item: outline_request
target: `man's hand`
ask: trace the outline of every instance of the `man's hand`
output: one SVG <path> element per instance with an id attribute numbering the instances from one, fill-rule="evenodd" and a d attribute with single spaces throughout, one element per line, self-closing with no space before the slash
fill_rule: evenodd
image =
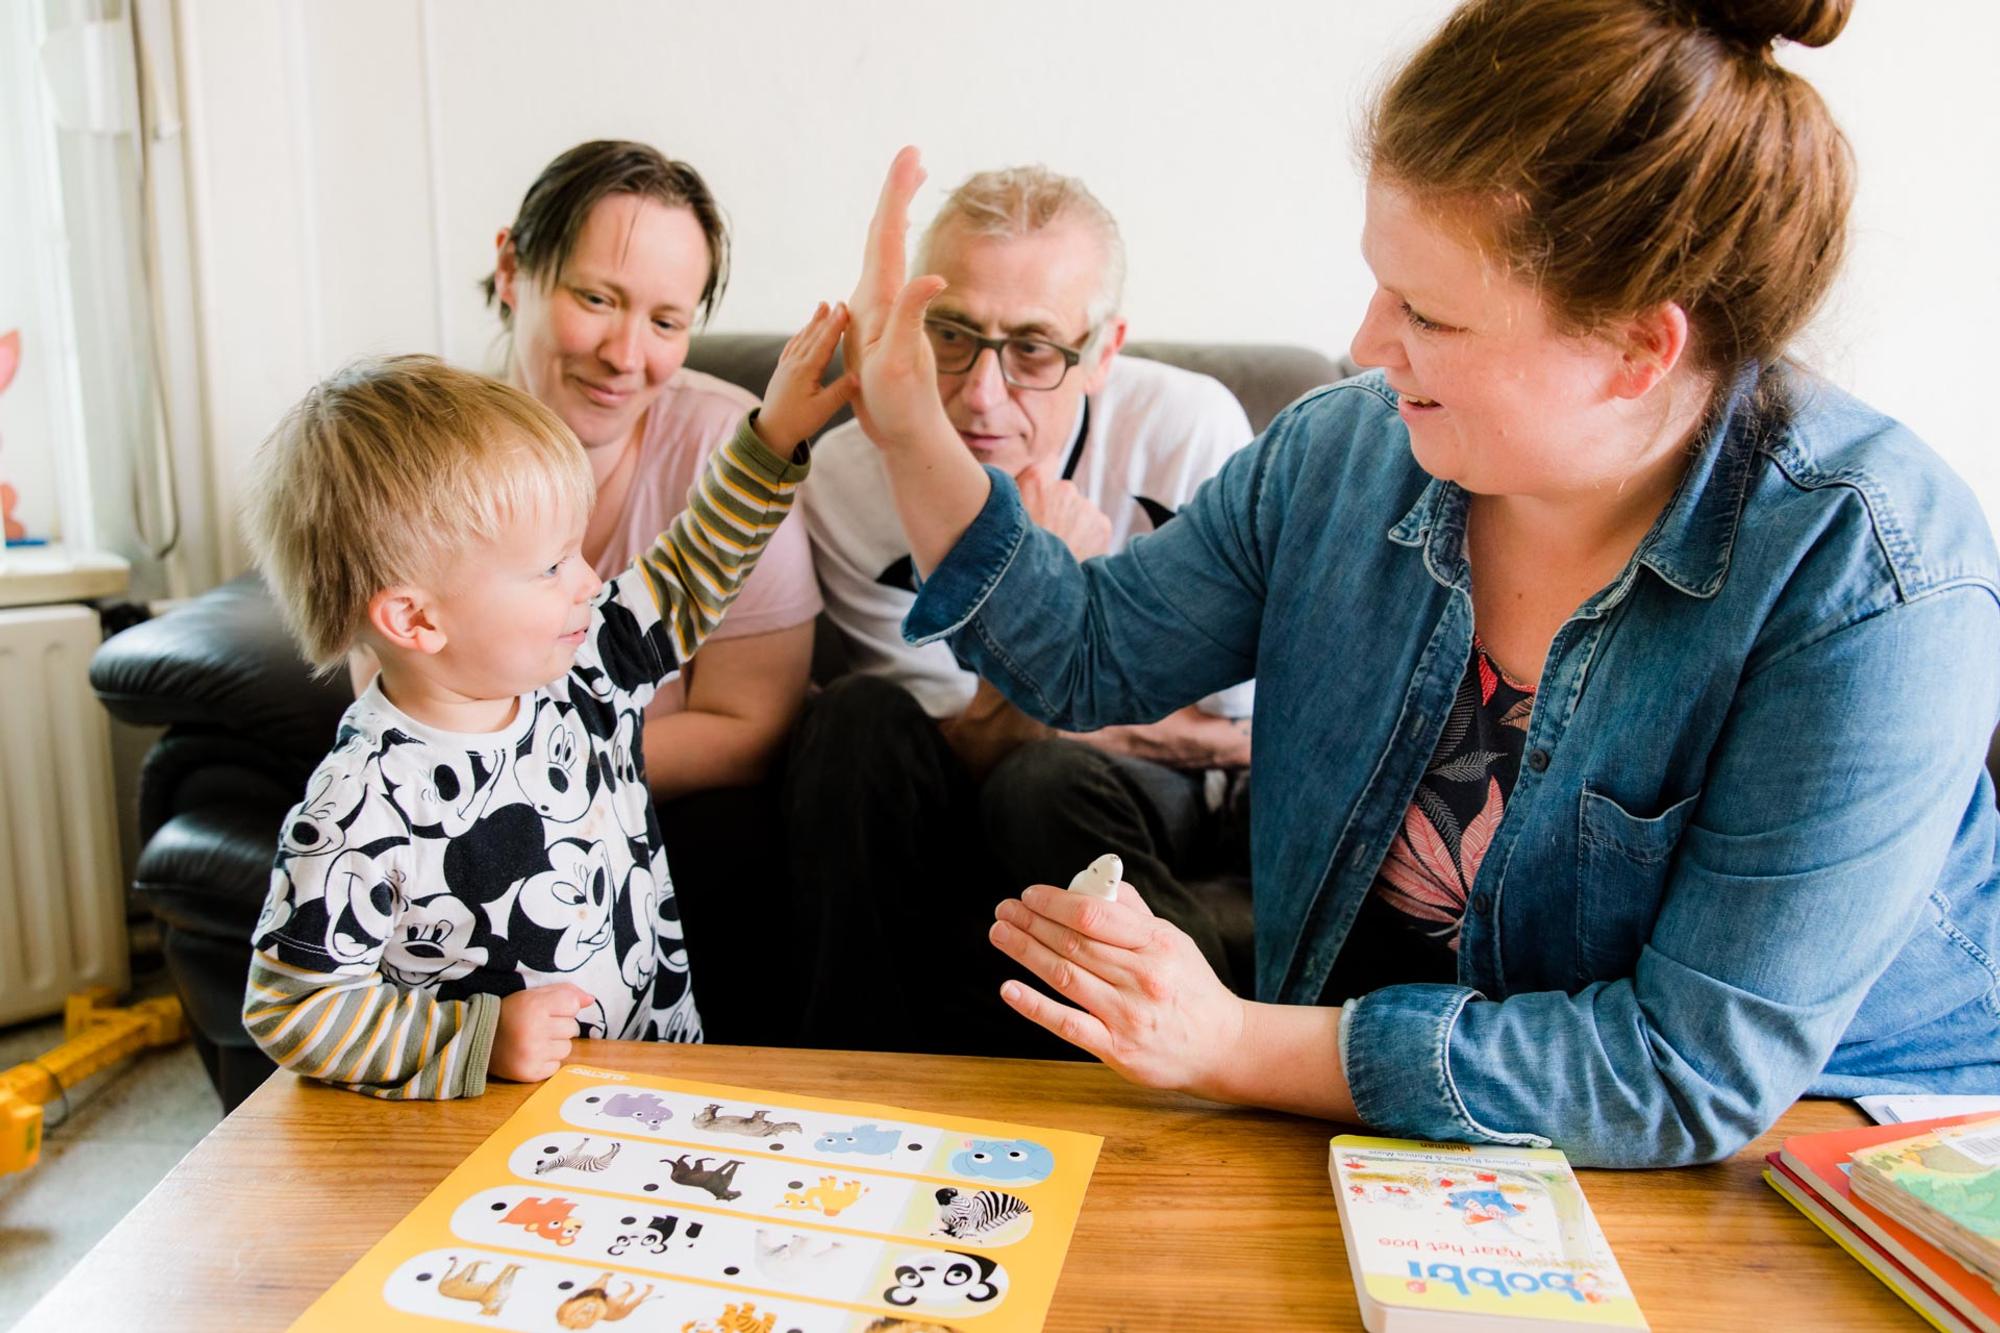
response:
<path id="1" fill-rule="evenodd" d="M 1153 723 L 1107 727 L 1091 733 L 1068 733 L 1070 738 L 1112 753 L 1150 761 L 1181 770 L 1248 768 L 1251 761 L 1251 719 L 1233 719 L 1212 715 L 1191 704 Z"/>
<path id="2" fill-rule="evenodd" d="M 490 1075 L 521 1082 L 541 1082 L 552 1076 L 568 1056 L 579 1030 L 576 1015 L 595 1001 L 587 992 L 567 982 L 533 987 L 506 996 L 502 1001 L 489 1066 Z"/>
<path id="3" fill-rule="evenodd" d="M 1014 748 L 1026 741 L 1059 734 L 1114 754 L 1140 758 L 1183 770 L 1247 767 L 1250 761 L 1250 723 L 1212 716 L 1190 705 L 1152 724 L 1108 727 L 1091 733 L 1056 733 L 1018 712 L 984 682 L 963 717 L 945 725 L 945 737 L 976 775 L 988 770 Z M 1071 482 L 1030 467 L 1015 479 L 1029 520 L 1060 538 L 1080 563 L 1109 551 L 1111 520 Z"/>
<path id="4" fill-rule="evenodd" d="M 1060 538 L 1079 562 L 1104 554 L 1110 549 L 1111 520 L 1068 479 L 1045 478 L 1039 469 L 1031 467 L 1016 477 L 1023 505 L 1030 521 Z"/>
<path id="5" fill-rule="evenodd" d="M 822 301 L 805 327 L 788 339 L 754 420 L 755 431 L 768 448 L 783 458 L 791 458 L 799 446 L 817 432 L 852 395 L 856 384 L 850 375 L 828 384 L 821 383 L 834 351 L 850 320 L 845 306 L 829 307 Z"/>
<path id="6" fill-rule="evenodd" d="M 973 699 L 962 713 L 939 722 L 939 732 L 974 779 L 982 782 L 994 767 L 1022 744 L 1059 735 L 1051 728 L 1034 720 L 1010 703 L 990 682 L 979 680 Z"/>

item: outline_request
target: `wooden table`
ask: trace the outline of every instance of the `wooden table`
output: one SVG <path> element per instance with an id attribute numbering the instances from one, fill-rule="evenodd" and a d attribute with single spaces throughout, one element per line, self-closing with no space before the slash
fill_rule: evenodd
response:
<path id="1" fill-rule="evenodd" d="M 1360 1329 L 1326 1166 L 1327 1124 L 1273 1113 L 1228 1108 L 1130 1086 L 1101 1065 L 900 1055 L 579 1042 L 578 1063 L 1098 1133 L 1105 1141 L 1046 1326 L 1055 1330 Z M 35 1330 L 280 1328 L 300 1313 L 520 1105 L 531 1088 L 501 1083 L 471 1102 L 390 1105 L 278 1074 L 216 1129 L 38 1305 L 19 1328 Z M 1763 1156 L 1782 1136 L 1863 1123 L 1847 1103 L 1801 1102 L 1765 1137 L 1724 1164 L 1667 1172 L 1582 1172 L 1584 1188 L 1653 1329 L 1924 1327 L 1909 1310 L 1759 1179 Z"/>

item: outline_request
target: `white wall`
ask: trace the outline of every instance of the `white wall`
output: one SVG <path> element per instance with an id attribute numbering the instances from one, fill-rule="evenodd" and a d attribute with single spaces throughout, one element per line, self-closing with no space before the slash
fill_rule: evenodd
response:
<path id="1" fill-rule="evenodd" d="M 1211 2 L 1013 0 L 1005 5 L 884 0 L 864 5 L 742 0 L 729 5 L 613 0 L 558 5 L 526 0 L 180 0 L 179 40 L 193 171 L 204 367 L 217 460 L 217 512 L 230 513 L 243 462 L 282 410 L 319 374 L 363 351 L 436 350 L 476 365 L 491 355 L 493 326 L 474 288 L 527 183 L 553 154 L 588 136 L 641 138 L 699 166 L 736 227 L 736 276 L 714 327 L 725 330 L 790 330 L 819 298 L 846 295 L 881 170 L 901 142 L 923 146 L 933 176 L 918 211 L 972 169 L 1032 159 L 1085 177 L 1121 220 L 1132 256 L 1127 308 L 1140 338 L 1291 341 L 1341 353 L 1371 284 L 1356 252 L 1361 194 L 1351 166 L 1351 125 L 1370 85 L 1450 8 L 1446 0 L 1287 0 L 1222 11 Z M 1992 238 L 2000 213 L 2000 114 L 1983 91 L 2000 37 L 2000 6 L 1977 0 L 1898 5 L 1866 2 L 1834 46 L 1785 56 L 1818 83 L 1853 139 L 1863 173 L 1855 250 L 1840 294 L 1804 349 L 1817 366 L 1914 426 L 1956 465 L 2000 517 L 2000 474 L 1978 388 L 1989 371 L 1983 336 L 2000 299 Z"/>

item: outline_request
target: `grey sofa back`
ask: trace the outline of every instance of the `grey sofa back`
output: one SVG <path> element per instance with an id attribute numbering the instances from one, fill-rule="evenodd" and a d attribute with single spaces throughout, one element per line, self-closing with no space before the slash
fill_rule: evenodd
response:
<path id="1" fill-rule="evenodd" d="M 1125 353 L 1211 375 L 1228 387 L 1241 403 L 1255 431 L 1261 432 L 1280 409 L 1311 389 L 1354 373 L 1352 366 L 1309 349 L 1286 345 L 1137 342 L 1126 345 Z M 710 334 L 694 339 L 686 365 L 762 394 L 786 340 L 777 334 Z M 848 419 L 844 409 L 829 426 Z"/>

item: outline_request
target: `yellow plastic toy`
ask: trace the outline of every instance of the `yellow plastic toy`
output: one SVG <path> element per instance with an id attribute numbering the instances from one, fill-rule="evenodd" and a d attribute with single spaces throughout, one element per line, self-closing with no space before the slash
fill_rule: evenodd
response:
<path id="1" fill-rule="evenodd" d="M 65 1007 L 65 1041 L 49 1053 L 0 1073 L 0 1175 L 25 1170 L 38 1162 L 45 1104 L 65 1097 L 68 1090 L 123 1059 L 149 1048 L 171 1045 L 187 1037 L 187 1025 L 177 997 L 155 998 L 124 1008 L 114 1006 L 115 992 L 107 987 L 96 987 L 68 995 Z"/>

